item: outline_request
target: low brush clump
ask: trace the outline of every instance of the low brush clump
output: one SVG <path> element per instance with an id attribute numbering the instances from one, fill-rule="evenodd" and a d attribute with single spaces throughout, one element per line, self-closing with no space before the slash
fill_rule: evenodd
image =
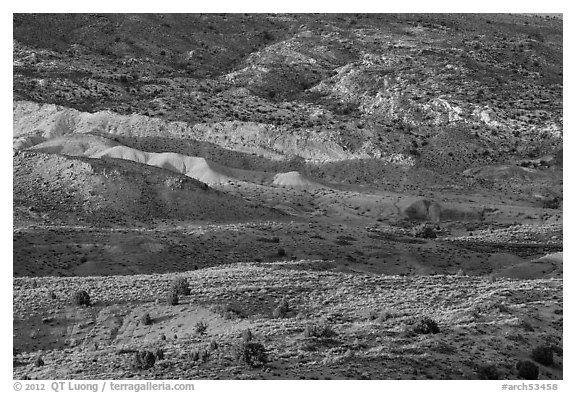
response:
<path id="1" fill-rule="evenodd" d="M 554 362 L 553 355 L 553 351 L 552 347 L 544 345 L 540 345 L 533 350 L 531 354 L 531 358 L 535 361 L 545 366 L 552 366 Z"/>
<path id="2" fill-rule="evenodd" d="M 208 327 L 208 324 L 204 321 L 200 321 L 196 324 L 195 328 L 195 332 L 199 335 L 205 335 Z"/>
<path id="3" fill-rule="evenodd" d="M 174 290 L 173 289 L 169 291 L 167 295 L 167 304 L 174 306 L 179 304 L 179 298 L 178 293 Z"/>
<path id="4" fill-rule="evenodd" d="M 142 324 L 147 326 L 152 324 L 152 320 L 149 314 L 150 313 L 146 313 L 142 315 L 140 321 Z"/>
<path id="5" fill-rule="evenodd" d="M 412 325 L 412 331 L 417 334 L 436 334 L 440 332 L 438 325 L 436 321 L 429 317 L 424 317 Z"/>
<path id="6" fill-rule="evenodd" d="M 304 336 L 308 338 L 314 337 L 319 338 L 328 338 L 337 336 L 337 334 L 330 325 L 323 323 L 325 324 L 310 324 L 305 327 L 304 332 Z"/>
<path id="7" fill-rule="evenodd" d="M 283 298 L 273 312 L 273 317 L 276 318 L 284 318 L 290 309 L 289 304 L 286 298 Z"/>
<path id="8" fill-rule="evenodd" d="M 265 347 L 261 343 L 251 342 L 244 342 L 235 347 L 235 357 L 238 362 L 246 365 L 252 368 L 256 368 L 264 366 L 268 360 Z"/>
<path id="9" fill-rule="evenodd" d="M 37 367 L 41 367 L 45 365 L 45 363 L 40 355 L 38 355 L 34 360 L 34 365 Z"/>
<path id="10" fill-rule="evenodd" d="M 208 350 L 195 350 L 190 353 L 190 359 L 195 362 L 199 362 L 203 363 L 207 362 L 210 356 L 210 354 Z"/>
<path id="11" fill-rule="evenodd" d="M 244 343 L 252 341 L 253 335 L 250 329 L 247 329 L 242 332 L 242 338 Z"/>
<path id="12" fill-rule="evenodd" d="M 187 279 L 183 277 L 177 277 L 172 284 L 172 289 L 177 295 L 188 296 L 190 295 L 191 291 L 189 285 L 189 283 Z"/>
<path id="13" fill-rule="evenodd" d="M 212 307 L 212 311 L 213 311 L 225 319 L 232 319 L 243 318 L 244 314 L 241 309 L 239 305 L 235 303 L 230 303 L 223 305 L 219 305 Z"/>
<path id="14" fill-rule="evenodd" d="M 491 364 L 487 365 L 481 366 L 478 369 L 477 374 L 479 379 L 482 380 L 499 380 L 500 378 L 500 373 L 498 369 L 495 365 Z"/>
<path id="15" fill-rule="evenodd" d="M 217 349 L 218 349 L 218 343 L 214 340 L 212 340 L 209 345 L 209 349 L 212 351 L 213 351 Z"/>
<path id="16" fill-rule="evenodd" d="M 412 228 L 411 232 L 413 236 L 418 238 L 433 239 L 437 238 L 437 234 L 435 228 L 428 223 L 424 223 L 419 225 Z"/>
<path id="17" fill-rule="evenodd" d="M 85 291 L 84 290 L 80 290 L 80 291 L 75 292 L 72 297 L 72 301 L 74 305 L 81 306 L 90 306 L 91 302 L 89 294 Z"/>
<path id="18" fill-rule="evenodd" d="M 133 365 L 138 369 L 146 370 L 151 368 L 155 365 L 156 357 L 154 353 L 150 351 L 145 350 L 136 352 L 134 356 Z"/>
<path id="19" fill-rule="evenodd" d="M 522 378 L 528 380 L 534 380 L 538 379 L 539 371 L 539 367 L 531 361 L 527 360 L 522 360 L 517 363 L 516 368 L 518 371 L 518 375 Z"/>

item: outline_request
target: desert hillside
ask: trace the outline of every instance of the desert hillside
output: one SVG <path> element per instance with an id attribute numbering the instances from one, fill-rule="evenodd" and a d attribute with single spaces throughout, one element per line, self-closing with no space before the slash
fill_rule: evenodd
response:
<path id="1" fill-rule="evenodd" d="M 13 281 L 14 378 L 211 379 L 562 379 L 563 314 L 563 22 L 561 16 L 549 14 L 13 14 Z"/>

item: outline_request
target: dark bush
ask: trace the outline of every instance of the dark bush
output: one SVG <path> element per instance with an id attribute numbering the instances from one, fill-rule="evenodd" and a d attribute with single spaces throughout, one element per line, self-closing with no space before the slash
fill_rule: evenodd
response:
<path id="1" fill-rule="evenodd" d="M 195 329 L 196 333 L 200 335 L 202 335 L 206 334 L 206 331 L 208 327 L 208 324 L 204 321 L 200 321 L 196 324 Z"/>
<path id="2" fill-rule="evenodd" d="M 552 347 L 544 345 L 540 345 L 533 350 L 531 354 L 531 358 L 535 361 L 543 365 L 548 366 L 552 366 L 554 361 L 553 358 L 553 351 Z"/>
<path id="3" fill-rule="evenodd" d="M 217 349 L 218 347 L 218 345 L 216 341 L 214 340 L 212 340 L 209 345 L 209 349 L 212 351 Z"/>
<path id="4" fill-rule="evenodd" d="M 272 316 L 275 318 L 283 318 L 284 316 L 284 315 L 279 307 L 276 307 L 273 311 Z"/>
<path id="5" fill-rule="evenodd" d="M 336 336 L 337 334 L 330 325 L 326 324 L 310 324 L 305 327 L 304 332 L 304 336 L 308 338 L 312 337 L 316 337 L 320 338 L 321 337 L 328 338 Z"/>
<path id="6" fill-rule="evenodd" d="M 34 364 L 37 368 L 38 367 L 44 366 L 45 363 L 40 355 L 39 355 L 35 358 L 34 363 Z"/>
<path id="7" fill-rule="evenodd" d="M 174 281 L 172 285 L 172 289 L 177 293 L 177 295 L 187 296 L 191 293 L 188 281 L 185 277 L 179 277 L 174 280 Z"/>
<path id="8" fill-rule="evenodd" d="M 81 290 L 76 292 L 73 295 L 72 300 L 75 305 L 82 306 L 90 306 L 90 298 L 89 294 L 85 291 Z"/>
<path id="9" fill-rule="evenodd" d="M 500 378 L 500 373 L 498 369 L 495 365 L 491 364 L 490 365 L 480 366 L 477 372 L 478 378 L 481 380 L 499 380 Z"/>
<path id="10" fill-rule="evenodd" d="M 190 353 L 190 359 L 195 362 L 200 361 L 203 363 L 207 361 L 210 355 L 208 351 L 206 350 L 198 351 L 200 350 L 195 350 Z"/>
<path id="11" fill-rule="evenodd" d="M 167 303 L 170 305 L 178 305 L 179 303 L 179 298 L 177 292 L 173 290 L 171 290 L 167 295 Z"/>
<path id="12" fill-rule="evenodd" d="M 149 314 L 147 313 L 146 313 L 142 315 L 140 320 L 143 325 L 150 325 L 152 324 L 152 320 Z"/>
<path id="13" fill-rule="evenodd" d="M 253 335 L 250 329 L 247 329 L 242 332 L 242 338 L 244 343 L 252 341 Z"/>
<path id="14" fill-rule="evenodd" d="M 286 256 L 286 252 L 283 248 L 279 248 L 277 252 L 277 254 L 279 257 L 283 257 Z"/>
<path id="15" fill-rule="evenodd" d="M 542 205 L 544 208 L 551 209 L 559 209 L 561 205 L 560 199 L 557 197 L 553 197 L 555 198 L 547 199 L 543 200 Z"/>
<path id="16" fill-rule="evenodd" d="M 232 319 L 241 318 L 244 316 L 239 305 L 234 302 L 223 305 L 218 305 L 213 308 L 214 313 L 215 312 L 225 319 Z"/>
<path id="17" fill-rule="evenodd" d="M 276 318 L 283 318 L 285 317 L 289 310 L 289 304 L 286 298 L 283 298 L 276 307 L 273 312 L 273 317 Z"/>
<path id="18" fill-rule="evenodd" d="M 534 380 L 538 379 L 539 371 L 539 367 L 531 361 L 527 360 L 522 360 L 517 363 L 516 368 L 518 370 L 518 374 L 521 378 L 529 380 Z"/>
<path id="19" fill-rule="evenodd" d="M 236 347 L 236 360 L 253 368 L 260 367 L 267 363 L 267 358 L 266 351 L 263 345 L 259 343 L 251 342 L 245 342 Z"/>
<path id="20" fill-rule="evenodd" d="M 434 320 L 429 317 L 423 317 L 417 322 L 413 325 L 412 329 L 415 333 L 420 334 L 436 334 L 440 332 L 439 328 L 437 324 Z"/>
<path id="21" fill-rule="evenodd" d="M 134 360 L 134 365 L 137 369 L 141 369 L 145 370 L 150 368 L 154 366 L 156 359 L 155 354 L 150 351 L 145 350 L 141 351 L 135 353 Z"/>
<path id="22" fill-rule="evenodd" d="M 425 223 L 422 224 L 417 226 L 413 228 L 411 232 L 414 237 L 432 239 L 437 237 L 436 231 L 435 231 L 434 227 L 429 224 Z"/>

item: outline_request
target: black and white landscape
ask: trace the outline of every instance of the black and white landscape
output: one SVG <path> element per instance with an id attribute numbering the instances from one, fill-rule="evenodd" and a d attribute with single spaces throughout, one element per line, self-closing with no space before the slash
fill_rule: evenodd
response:
<path id="1" fill-rule="evenodd" d="M 563 379 L 563 270 L 562 265 L 563 203 L 563 33 L 561 16 L 517 14 L 14 14 L 13 21 L 13 375 L 14 379 Z"/>

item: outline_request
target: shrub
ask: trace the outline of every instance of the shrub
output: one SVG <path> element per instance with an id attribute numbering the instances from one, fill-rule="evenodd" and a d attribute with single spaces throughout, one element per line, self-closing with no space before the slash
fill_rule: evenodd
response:
<path id="1" fill-rule="evenodd" d="M 150 313 L 146 313 L 142 315 L 140 320 L 143 325 L 150 325 L 152 324 L 152 320 L 149 314 Z"/>
<path id="2" fill-rule="evenodd" d="M 554 361 L 553 358 L 553 351 L 552 347 L 545 345 L 541 345 L 533 349 L 531 354 L 531 358 L 535 361 L 543 365 L 548 366 L 552 366 Z"/>
<path id="3" fill-rule="evenodd" d="M 413 325 L 412 329 L 415 333 L 420 334 L 436 334 L 440 332 L 438 325 L 434 320 L 429 317 L 423 317 L 417 322 Z"/>
<path id="4" fill-rule="evenodd" d="M 35 358 L 34 363 L 34 365 L 37 367 L 41 367 L 45 364 L 41 356 L 39 355 Z"/>
<path id="5" fill-rule="evenodd" d="M 203 363 L 207 361 L 209 357 L 209 352 L 206 350 L 198 351 L 200 350 L 195 350 L 190 353 L 190 359 L 195 362 L 200 361 Z"/>
<path id="6" fill-rule="evenodd" d="M 179 303 L 179 298 L 177 292 L 173 290 L 170 290 L 167 296 L 167 303 L 170 305 L 178 305 Z"/>
<path id="7" fill-rule="evenodd" d="M 253 335 L 250 329 L 247 329 L 242 332 L 242 338 L 244 343 L 252 341 Z"/>
<path id="8" fill-rule="evenodd" d="M 477 372 L 478 376 L 480 380 L 499 380 L 500 378 L 500 373 L 498 369 L 495 365 L 491 364 L 488 365 L 480 366 Z"/>
<path id="9" fill-rule="evenodd" d="M 210 354 L 208 350 L 202 350 L 200 354 L 200 359 L 202 363 L 204 363 L 208 361 Z"/>
<path id="10" fill-rule="evenodd" d="M 413 227 L 411 231 L 414 237 L 432 239 L 437 237 L 434 227 L 426 223 L 423 223 L 423 224 Z"/>
<path id="11" fill-rule="evenodd" d="M 267 363 L 267 359 L 266 350 L 262 344 L 253 342 L 245 342 L 236 347 L 236 360 L 253 368 L 260 367 Z"/>
<path id="12" fill-rule="evenodd" d="M 90 298 L 89 294 L 85 291 L 81 290 L 76 292 L 73 295 L 72 300 L 75 305 L 82 306 L 90 306 Z"/>
<path id="13" fill-rule="evenodd" d="M 141 351 L 135 353 L 134 360 L 134 365 L 137 369 L 141 369 L 145 370 L 150 368 L 154 366 L 156 359 L 155 354 L 150 351 L 145 350 Z"/>
<path id="14" fill-rule="evenodd" d="M 273 311 L 272 316 L 275 318 L 283 318 L 284 316 L 284 315 L 279 307 L 276 307 Z"/>
<path id="15" fill-rule="evenodd" d="M 179 277 L 174 280 L 174 281 L 172 285 L 172 288 L 178 295 L 187 296 L 191 293 L 188 280 L 184 277 Z"/>
<path id="16" fill-rule="evenodd" d="M 200 335 L 202 335 L 206 334 L 206 331 L 208 327 L 208 324 L 204 321 L 200 321 L 196 324 L 195 329 L 196 333 Z"/>
<path id="17" fill-rule="evenodd" d="M 543 200 L 542 205 L 544 208 L 551 209 L 556 209 L 556 210 L 560 208 L 561 202 L 560 204 L 560 199 L 557 197 L 555 197 L 551 199 L 547 199 Z"/>
<path id="18" fill-rule="evenodd" d="M 284 318 L 287 313 L 288 313 L 289 309 L 289 304 L 286 298 L 283 298 L 273 312 L 273 317 L 276 318 Z"/>
<path id="19" fill-rule="evenodd" d="M 538 379 L 539 371 L 539 367 L 531 361 L 527 360 L 522 360 L 517 363 L 516 368 L 518 370 L 518 374 L 521 378 L 529 380 L 534 380 Z"/>
<path id="20" fill-rule="evenodd" d="M 326 324 L 310 324 L 305 327 L 304 332 L 304 336 L 309 338 L 310 337 L 323 337 L 327 338 L 336 336 L 337 334 L 330 325 Z"/>
<path id="21" fill-rule="evenodd" d="M 225 319 L 232 319 L 239 318 L 243 317 L 243 313 L 239 305 L 235 303 L 229 303 L 225 305 L 219 305 L 214 307 L 213 310 L 215 312 Z"/>

